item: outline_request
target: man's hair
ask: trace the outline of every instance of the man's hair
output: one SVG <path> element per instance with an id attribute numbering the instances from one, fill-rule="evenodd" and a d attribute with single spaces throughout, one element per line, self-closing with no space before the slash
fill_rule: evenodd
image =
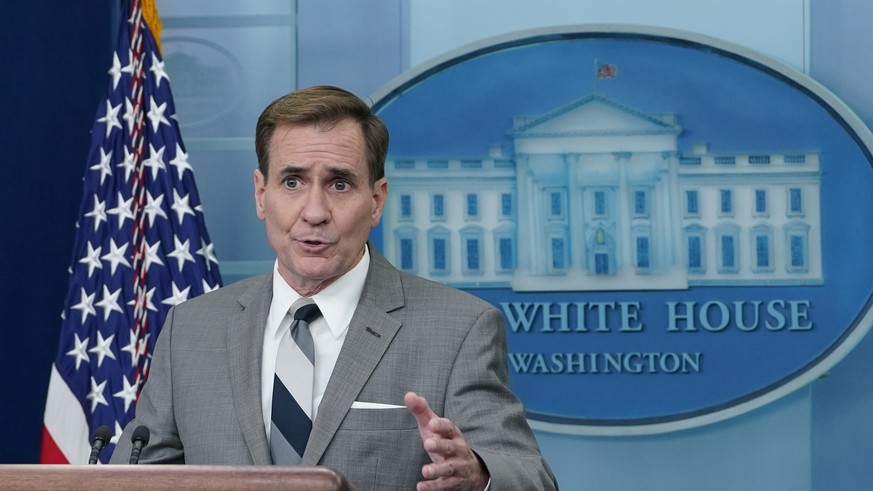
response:
<path id="1" fill-rule="evenodd" d="M 276 128 L 284 124 L 314 125 L 323 130 L 328 130 L 345 120 L 357 122 L 363 133 L 367 161 L 369 172 L 369 182 L 371 186 L 384 176 L 384 166 L 389 144 L 389 136 L 387 128 L 380 118 L 376 116 L 365 102 L 350 92 L 333 86 L 316 86 L 292 92 L 275 100 L 266 107 L 257 121 L 255 145 L 259 168 L 266 182 L 269 168 L 269 151 L 270 141 Z"/>

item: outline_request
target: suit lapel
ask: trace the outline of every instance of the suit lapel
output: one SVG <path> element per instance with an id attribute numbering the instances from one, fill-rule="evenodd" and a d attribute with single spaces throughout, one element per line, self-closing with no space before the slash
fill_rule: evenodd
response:
<path id="1" fill-rule="evenodd" d="M 341 423 L 401 326 L 400 322 L 386 314 L 404 305 L 400 274 L 370 245 L 371 263 L 361 299 L 350 324 L 346 338 L 322 400 L 302 462 L 303 465 L 317 465 Z"/>
<path id="2" fill-rule="evenodd" d="M 254 463 L 259 466 L 273 464 L 266 435 L 261 404 L 261 368 L 264 331 L 272 298 L 272 274 L 267 274 L 239 297 L 238 301 L 243 308 L 229 322 L 227 332 L 227 347 L 229 355 L 229 371 L 231 379 L 231 390 L 239 422 Z"/>

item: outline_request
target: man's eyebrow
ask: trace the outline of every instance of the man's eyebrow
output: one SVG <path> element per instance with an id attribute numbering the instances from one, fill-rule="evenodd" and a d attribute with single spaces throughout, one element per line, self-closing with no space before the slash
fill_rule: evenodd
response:
<path id="1" fill-rule="evenodd" d="M 345 167 L 335 166 L 329 166 L 328 171 L 332 178 L 341 178 L 349 180 L 353 180 L 358 174 L 353 170 Z M 292 164 L 288 164 L 279 168 L 277 171 L 277 175 L 293 175 L 304 174 L 307 172 L 307 168 L 302 166 Z"/>
<path id="2" fill-rule="evenodd" d="M 290 164 L 281 167 L 277 169 L 277 174 L 282 175 L 286 175 L 299 174 L 304 172 L 304 168 L 300 166 L 292 165 L 294 164 Z"/>
<path id="3" fill-rule="evenodd" d="M 357 174 L 351 170 L 347 168 L 337 167 L 329 167 L 329 172 L 335 177 L 350 179 L 354 178 Z"/>

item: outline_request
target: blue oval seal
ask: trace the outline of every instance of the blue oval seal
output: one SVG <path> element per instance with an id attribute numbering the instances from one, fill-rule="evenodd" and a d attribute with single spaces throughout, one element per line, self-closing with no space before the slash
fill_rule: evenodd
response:
<path id="1" fill-rule="evenodd" d="M 824 87 L 792 68 L 744 48 L 697 34 L 638 26 L 594 25 L 533 30 L 492 39 L 455 51 L 395 79 L 374 96 L 374 107 L 393 131 L 386 171 L 392 192 L 377 234 L 386 257 L 402 270 L 465 289 L 499 307 L 506 316 L 510 379 L 536 429 L 577 434 L 606 435 L 659 433 L 711 423 L 757 408 L 815 380 L 847 354 L 870 329 L 873 262 L 863 256 L 873 239 L 872 135 L 857 116 Z"/>

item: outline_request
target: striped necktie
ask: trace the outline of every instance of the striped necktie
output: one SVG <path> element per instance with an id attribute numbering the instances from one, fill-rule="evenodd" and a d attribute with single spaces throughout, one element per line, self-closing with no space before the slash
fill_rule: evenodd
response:
<path id="1" fill-rule="evenodd" d="M 308 441 L 312 426 L 314 363 L 314 346 L 309 326 L 321 313 L 311 298 L 301 298 L 289 309 L 294 319 L 291 325 L 289 334 L 283 336 L 278 349 L 273 387 L 270 446 L 274 464 L 300 464 Z"/>

